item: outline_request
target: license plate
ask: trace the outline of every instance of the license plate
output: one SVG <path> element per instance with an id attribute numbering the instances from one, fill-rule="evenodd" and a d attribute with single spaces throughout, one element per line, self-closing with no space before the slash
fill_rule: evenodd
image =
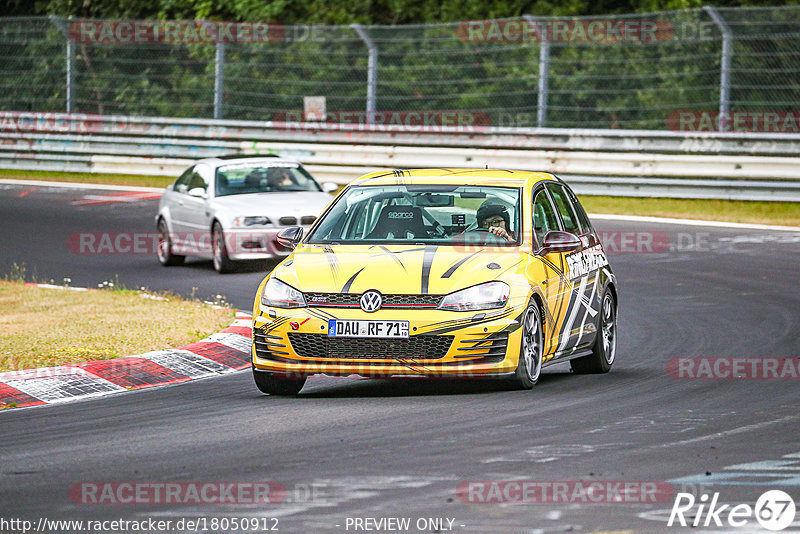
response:
<path id="1" fill-rule="evenodd" d="M 355 337 L 378 338 L 409 338 L 409 321 L 371 320 L 343 320 L 330 319 L 328 337 Z"/>

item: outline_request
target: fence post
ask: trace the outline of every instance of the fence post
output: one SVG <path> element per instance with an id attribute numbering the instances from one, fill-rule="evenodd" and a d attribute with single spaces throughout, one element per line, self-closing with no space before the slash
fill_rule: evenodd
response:
<path id="1" fill-rule="evenodd" d="M 355 23 L 350 25 L 357 33 L 368 49 L 368 70 L 366 110 L 367 114 L 367 124 L 374 124 L 376 108 L 377 63 L 378 57 L 378 49 L 374 42 L 364 30 L 360 24 Z"/>
<path id="2" fill-rule="evenodd" d="M 66 38 L 66 113 L 70 114 L 74 112 L 74 86 L 75 82 L 74 61 L 75 53 L 74 48 L 74 44 L 68 35 Z"/>
<path id="3" fill-rule="evenodd" d="M 720 84 L 719 121 L 720 130 L 725 131 L 729 130 L 730 92 L 730 77 L 731 69 L 733 32 L 728 24 L 715 7 L 711 6 L 703 6 L 703 8 L 709 15 L 720 30 L 722 34 L 722 44 L 721 61 Z"/>
<path id="4" fill-rule="evenodd" d="M 547 34 L 547 27 L 546 24 L 541 27 L 541 37 L 539 53 L 539 66 L 538 87 L 537 110 L 537 127 L 542 127 L 546 126 L 547 114 L 548 84 L 548 79 L 550 52 L 550 43 Z M 530 15 L 523 15 L 523 18 L 532 25 L 539 23 Z"/>
<path id="5" fill-rule="evenodd" d="M 214 99 L 214 119 L 223 119 L 223 114 L 224 68 L 225 44 L 220 40 L 216 43 L 215 66 Z"/>

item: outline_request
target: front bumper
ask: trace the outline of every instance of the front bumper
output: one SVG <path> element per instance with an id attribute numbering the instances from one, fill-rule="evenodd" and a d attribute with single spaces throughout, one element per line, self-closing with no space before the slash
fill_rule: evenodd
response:
<path id="1" fill-rule="evenodd" d="M 251 260 L 264 259 L 287 256 L 292 250 L 282 247 L 277 241 L 277 235 L 283 228 L 256 230 L 246 228 L 225 230 L 225 238 L 229 259 L 234 260 Z"/>
<path id="2" fill-rule="evenodd" d="M 254 369 L 292 376 L 319 374 L 338 376 L 358 375 L 369 377 L 412 376 L 463 378 L 506 376 L 515 371 L 518 362 L 521 333 L 521 318 L 527 306 L 507 306 L 501 309 L 482 312 L 449 312 L 437 310 L 383 310 L 370 314 L 351 309 L 311 308 L 287 309 L 260 307 L 253 320 L 252 360 Z M 410 337 L 404 339 L 370 338 L 328 338 L 328 321 L 332 319 L 408 320 Z"/>

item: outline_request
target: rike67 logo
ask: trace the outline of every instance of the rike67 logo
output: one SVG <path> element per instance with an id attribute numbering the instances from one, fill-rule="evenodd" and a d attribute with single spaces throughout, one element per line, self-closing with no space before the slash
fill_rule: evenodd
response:
<path id="1" fill-rule="evenodd" d="M 711 498 L 706 494 L 701 495 L 699 499 L 689 493 L 677 493 L 669 518 L 667 526 L 698 527 L 737 527 L 753 526 L 751 521 L 756 520 L 762 528 L 772 531 L 781 531 L 793 523 L 796 513 L 796 506 L 791 496 L 780 490 L 770 490 L 761 495 L 754 506 L 747 504 L 741 504 L 733 505 L 719 502 L 719 493 L 715 492 Z"/>

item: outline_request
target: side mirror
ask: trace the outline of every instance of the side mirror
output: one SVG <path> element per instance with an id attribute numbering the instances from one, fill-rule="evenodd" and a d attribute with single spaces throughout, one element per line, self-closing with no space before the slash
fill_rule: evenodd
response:
<path id="1" fill-rule="evenodd" d="M 338 184 L 331 182 L 325 182 L 321 184 L 323 191 L 327 193 L 331 193 L 335 191 L 339 188 Z"/>
<path id="2" fill-rule="evenodd" d="M 559 231 L 549 231 L 544 238 L 541 251 L 542 253 L 563 252 L 568 252 L 576 250 L 581 246 L 581 241 L 577 236 L 569 232 Z"/>
<path id="3" fill-rule="evenodd" d="M 284 229 L 277 234 L 276 239 L 279 245 L 287 249 L 293 250 L 303 237 L 303 228 L 299 226 L 293 226 Z"/>
<path id="4" fill-rule="evenodd" d="M 200 187 L 196 187 L 194 188 L 193 188 L 188 191 L 188 195 L 193 197 L 200 198 L 204 199 L 207 198 L 206 190 L 204 188 Z"/>

